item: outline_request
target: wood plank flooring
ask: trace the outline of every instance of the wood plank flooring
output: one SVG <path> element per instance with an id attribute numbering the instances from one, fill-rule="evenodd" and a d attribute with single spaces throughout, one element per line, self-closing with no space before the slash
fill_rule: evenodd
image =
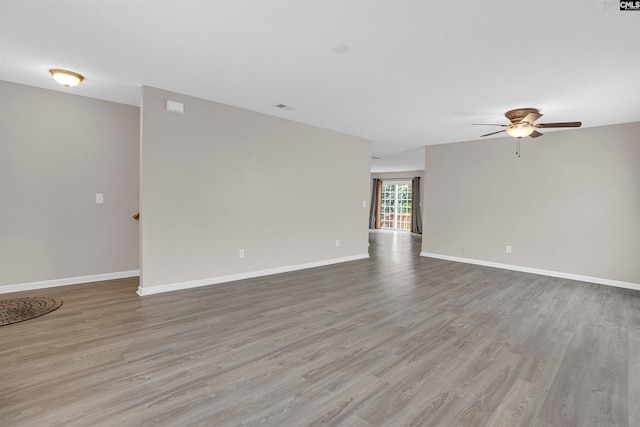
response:
<path id="1" fill-rule="evenodd" d="M 371 259 L 190 290 L 143 297 L 136 296 L 137 280 L 129 279 L 1 295 L 1 299 L 42 294 L 64 299 L 61 309 L 37 319 L 0 328 L 0 426 L 9 426 L 582 426 L 640 426 L 640 292 L 568 280 L 419 257 L 420 237 L 405 233 L 375 232 L 371 233 Z"/>

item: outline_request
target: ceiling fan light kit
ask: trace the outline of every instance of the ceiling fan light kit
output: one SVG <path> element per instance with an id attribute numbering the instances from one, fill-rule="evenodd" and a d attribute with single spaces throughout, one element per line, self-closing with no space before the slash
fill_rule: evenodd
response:
<path id="1" fill-rule="evenodd" d="M 499 126 L 507 128 L 496 132 L 492 132 L 481 136 L 484 137 L 504 132 L 518 140 L 516 154 L 520 158 L 520 139 L 528 136 L 532 138 L 536 138 L 544 134 L 537 131 L 538 128 L 552 128 L 575 127 L 579 127 L 583 124 L 579 122 L 544 123 L 534 124 L 536 120 L 543 116 L 537 108 L 520 108 L 505 112 L 505 117 L 510 120 L 511 124 L 474 124 L 476 125 Z"/>
<path id="2" fill-rule="evenodd" d="M 529 123 L 518 123 L 508 127 L 506 130 L 506 133 L 515 138 L 520 138 L 528 136 L 532 134 L 536 129 Z"/>

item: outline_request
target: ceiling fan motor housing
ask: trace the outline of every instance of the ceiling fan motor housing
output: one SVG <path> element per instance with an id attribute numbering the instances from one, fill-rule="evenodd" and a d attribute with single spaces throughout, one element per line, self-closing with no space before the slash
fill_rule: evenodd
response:
<path id="1" fill-rule="evenodd" d="M 518 123 L 528 115 L 531 113 L 539 114 L 539 110 L 534 108 L 520 108 L 518 109 L 510 110 L 505 113 L 505 117 L 513 123 Z"/>

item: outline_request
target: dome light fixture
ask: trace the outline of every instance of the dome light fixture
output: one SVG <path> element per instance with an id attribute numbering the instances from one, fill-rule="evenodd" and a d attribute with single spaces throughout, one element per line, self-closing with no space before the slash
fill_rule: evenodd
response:
<path id="1" fill-rule="evenodd" d="M 506 131 L 510 136 L 517 138 L 522 138 L 531 135 L 535 131 L 535 127 L 531 123 L 525 122 L 521 122 L 517 123 L 514 123 L 507 128 Z"/>
<path id="2" fill-rule="evenodd" d="M 50 69 L 49 71 L 54 79 L 59 83 L 68 88 L 69 87 L 77 86 L 81 82 L 85 79 L 83 76 L 77 73 L 71 71 L 60 69 Z"/>

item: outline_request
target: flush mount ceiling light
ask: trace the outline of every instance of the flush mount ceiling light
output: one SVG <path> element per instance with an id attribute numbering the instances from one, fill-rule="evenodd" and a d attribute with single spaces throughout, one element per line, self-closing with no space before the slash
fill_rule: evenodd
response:
<path id="1" fill-rule="evenodd" d="M 85 79 L 83 76 L 77 73 L 71 71 L 60 69 L 51 69 L 50 72 L 53 78 L 59 83 L 66 87 L 76 86 Z"/>

